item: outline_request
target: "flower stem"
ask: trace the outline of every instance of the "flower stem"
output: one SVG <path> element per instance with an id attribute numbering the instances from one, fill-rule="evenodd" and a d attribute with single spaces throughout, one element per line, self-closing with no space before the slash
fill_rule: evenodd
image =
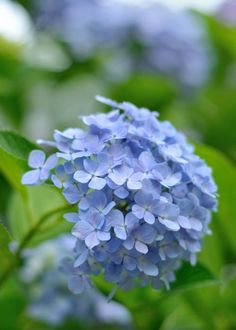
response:
<path id="1" fill-rule="evenodd" d="M 29 243 L 37 232 L 40 227 L 52 216 L 58 213 L 64 212 L 65 211 L 71 208 L 71 205 L 66 205 L 48 212 L 42 216 L 36 224 L 32 226 L 28 233 L 25 236 L 19 245 L 15 253 L 13 260 L 5 270 L 0 277 L 0 287 L 3 285 L 10 275 L 15 269 L 18 265 L 20 263 L 21 255 L 21 254 L 23 250 Z"/>

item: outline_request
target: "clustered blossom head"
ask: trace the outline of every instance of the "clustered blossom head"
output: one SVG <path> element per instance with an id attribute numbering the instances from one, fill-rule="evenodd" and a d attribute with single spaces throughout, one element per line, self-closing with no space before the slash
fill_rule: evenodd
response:
<path id="1" fill-rule="evenodd" d="M 119 325 L 117 329 L 123 329 L 123 325 L 127 330 L 131 322 L 131 317 L 127 309 L 121 305 L 115 302 L 108 303 L 106 298 L 96 290 L 90 290 L 84 293 L 80 297 L 76 296 L 69 291 L 67 285 L 67 279 L 61 266 L 63 258 L 70 258 L 74 246 L 75 240 L 70 234 L 63 234 L 52 240 L 44 242 L 35 248 L 28 249 L 23 251 L 23 255 L 24 265 L 20 272 L 20 277 L 27 287 L 27 291 L 29 298 L 28 314 L 33 318 L 55 326 L 63 325 L 66 320 L 70 319 L 77 320 L 90 325 L 101 324 L 111 324 L 115 323 Z"/>
<path id="2" fill-rule="evenodd" d="M 175 279 L 174 272 L 180 265 L 182 260 L 187 260 L 194 264 L 196 260 L 196 254 L 201 250 L 202 238 L 210 232 L 208 226 L 211 216 L 211 211 L 216 210 L 216 186 L 211 175 L 211 169 L 194 152 L 193 146 L 187 143 L 184 135 L 180 133 L 167 121 L 162 122 L 157 119 L 158 114 L 143 108 L 138 108 L 130 103 L 117 103 L 102 97 L 97 97 L 98 100 L 112 107 L 111 112 L 82 117 L 84 124 L 88 126 L 88 130 L 68 129 L 62 132 L 55 131 L 53 142 L 43 142 L 56 148 L 57 152 L 45 163 L 40 150 L 30 153 L 29 163 L 38 164 L 40 158 L 40 166 L 24 175 L 22 180 L 24 184 L 41 184 L 47 179 L 60 189 L 69 203 L 78 206 L 78 211 L 65 214 L 66 219 L 74 223 L 72 233 L 77 239 L 74 255 L 74 263 L 68 263 L 66 267 L 69 278 L 69 288 L 79 294 L 91 286 L 90 275 L 103 274 L 105 280 L 125 289 L 129 289 L 135 286 L 151 285 L 155 288 L 169 287 L 169 283 Z M 58 160 L 55 170 L 48 171 L 48 163 L 55 155 Z"/>
<path id="3" fill-rule="evenodd" d="M 204 83 L 208 76 L 211 65 L 209 59 L 209 44 L 206 40 L 206 34 L 202 28 L 200 23 L 191 13 L 177 12 L 159 4 L 139 5 L 123 3 L 115 1 L 93 0 L 61 0 L 37 1 L 38 25 L 43 29 L 50 30 L 57 34 L 67 43 L 78 58 L 90 58 L 106 51 L 112 54 L 110 59 L 106 56 L 105 70 L 113 80 L 127 77 L 127 72 L 131 73 L 139 71 L 146 72 L 156 72 L 169 75 L 185 86 L 195 87 Z"/>

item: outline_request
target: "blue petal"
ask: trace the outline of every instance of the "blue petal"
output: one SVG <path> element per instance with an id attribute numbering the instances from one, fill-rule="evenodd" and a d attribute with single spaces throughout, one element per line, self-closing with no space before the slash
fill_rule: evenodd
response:
<path id="1" fill-rule="evenodd" d="M 22 178 L 21 183 L 27 185 L 35 185 L 39 183 L 40 181 L 40 170 L 38 169 L 34 170 L 33 170 L 25 173 Z"/>
<path id="2" fill-rule="evenodd" d="M 148 253 L 148 249 L 147 245 L 140 241 L 136 241 L 135 244 L 135 249 L 139 252 L 143 254 L 144 254 Z"/>
<path id="3" fill-rule="evenodd" d="M 43 166 L 46 157 L 44 152 L 41 150 L 34 150 L 30 152 L 28 163 L 30 167 L 34 168 L 38 168 Z"/>
<path id="4" fill-rule="evenodd" d="M 85 242 L 88 247 L 89 248 L 91 249 L 96 246 L 99 245 L 100 242 L 97 236 L 97 233 L 95 232 L 90 233 L 85 239 Z"/>
<path id="5" fill-rule="evenodd" d="M 72 230 L 72 234 L 77 237 L 84 240 L 90 233 L 94 231 L 94 227 L 89 223 L 85 221 L 78 221 L 75 226 L 74 226 Z"/>
<path id="6" fill-rule="evenodd" d="M 147 211 L 146 211 L 144 215 L 144 219 L 146 223 L 150 224 L 154 224 L 155 222 L 155 217 L 151 212 Z"/>
<path id="7" fill-rule="evenodd" d="M 44 167 L 50 170 L 51 169 L 55 168 L 55 167 L 57 163 L 58 159 L 56 155 L 57 154 L 52 154 L 54 155 L 49 156 L 44 165 Z"/>
<path id="8" fill-rule="evenodd" d="M 97 177 L 93 177 L 89 183 L 89 188 L 91 188 L 97 190 L 101 190 L 105 187 L 106 183 L 106 180 L 102 178 Z"/>
<path id="9" fill-rule="evenodd" d="M 87 183 L 92 177 L 92 175 L 84 171 L 79 170 L 75 172 L 74 177 L 75 180 L 82 183 Z"/>

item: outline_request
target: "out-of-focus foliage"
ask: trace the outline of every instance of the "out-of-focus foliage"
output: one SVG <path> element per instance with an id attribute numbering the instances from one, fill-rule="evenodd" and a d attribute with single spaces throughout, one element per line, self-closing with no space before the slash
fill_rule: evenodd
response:
<path id="1" fill-rule="evenodd" d="M 125 100 L 159 111 L 162 119 L 170 120 L 177 128 L 185 132 L 190 139 L 197 144 L 197 153 L 212 166 L 214 176 L 219 187 L 219 211 L 214 217 L 211 225 L 212 235 L 206 238 L 204 248 L 200 256 L 200 268 L 190 269 L 183 268 L 178 287 L 169 292 L 155 292 L 150 289 L 137 289 L 125 294 L 119 289 L 114 299 L 125 305 L 132 314 L 134 329 L 182 330 L 186 329 L 213 330 L 232 330 L 236 328 L 236 246 L 235 242 L 236 226 L 236 132 L 236 26 L 234 0 L 230 1 L 215 14 L 191 13 L 191 19 L 186 19 L 189 25 L 173 24 L 177 19 L 177 13 L 172 13 L 172 25 L 168 20 L 164 10 L 159 20 L 149 20 L 145 14 L 134 14 L 141 11 L 128 6 L 136 28 L 142 25 L 142 42 L 146 42 L 145 47 L 130 34 L 120 41 L 120 34 L 110 34 L 115 23 L 122 30 L 125 24 L 130 27 L 129 12 L 122 21 L 114 11 L 108 19 L 101 21 L 94 11 L 83 11 L 83 22 L 72 19 L 78 16 L 76 7 L 85 6 L 90 1 L 47 1 L 19 0 L 31 18 L 32 34 L 27 42 L 14 42 L 5 36 L 0 36 L 0 220 L 4 225 L 0 224 L 0 330 L 54 330 L 55 326 L 43 324 L 27 315 L 28 298 L 25 293 L 25 287 L 13 269 L 24 266 L 20 257 L 16 264 L 13 254 L 9 252 L 8 245 L 13 239 L 19 244 L 13 250 L 23 241 L 27 243 L 25 247 L 35 247 L 44 241 L 70 231 L 70 227 L 62 218 L 63 208 L 68 207 L 52 187 L 26 189 L 20 185 L 20 176 L 25 170 L 27 154 L 35 146 L 20 135 L 33 139 L 39 137 L 50 138 L 53 130 L 80 126 L 76 116 L 102 110 L 92 100 L 95 94 L 102 94 L 120 101 Z M 152 60 L 158 59 L 164 46 L 171 50 L 175 63 L 181 63 L 180 68 L 191 68 L 193 56 L 201 55 L 196 61 L 205 62 L 200 72 L 190 71 L 182 82 L 178 71 L 163 70 L 159 67 L 140 65 L 147 54 L 146 50 L 155 50 Z M 163 40 L 154 46 L 148 43 L 152 31 L 162 31 L 161 22 L 165 25 Z M 69 321 L 64 325 L 56 328 L 63 330 L 81 329 L 77 321 Z M 95 35 L 96 47 L 89 47 L 89 56 L 81 56 L 81 51 L 88 48 L 88 35 L 90 42 Z M 201 49 L 199 53 L 190 51 L 189 40 L 196 40 Z M 111 287 L 98 280 L 95 285 L 106 294 L 110 292 Z M 174 36 L 180 36 L 181 41 L 187 33 L 189 42 L 172 42 Z M 70 17 L 69 25 L 55 22 L 62 17 Z M 198 73 L 205 77 L 197 85 L 193 83 Z M 3 283 L 3 278 L 10 267 L 12 275 Z M 78 42 L 76 29 L 80 29 L 80 23 L 84 25 Z M 41 12 L 51 18 L 42 24 Z M 112 46 L 105 47 L 108 36 L 112 42 Z M 101 23 L 105 24 L 107 33 L 102 32 Z M 100 328 L 91 324 L 87 329 Z M 59 8 L 59 3 L 63 3 L 63 9 Z M 95 2 L 91 1 L 90 8 Z"/>

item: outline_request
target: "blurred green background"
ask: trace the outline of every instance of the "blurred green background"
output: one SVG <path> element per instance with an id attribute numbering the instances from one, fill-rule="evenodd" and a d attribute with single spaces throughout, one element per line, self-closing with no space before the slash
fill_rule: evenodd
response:
<path id="1" fill-rule="evenodd" d="M 213 216 L 211 228 L 214 234 L 205 239 L 204 248 L 199 258 L 217 281 L 200 283 L 162 295 L 149 290 L 140 289 L 130 293 L 119 293 L 116 298 L 128 308 L 132 316 L 131 329 L 190 330 L 200 329 L 236 330 L 236 165 L 236 0 L 210 7 L 206 10 L 189 5 L 187 11 L 181 8 L 181 1 L 172 1 L 167 9 L 159 4 L 150 5 L 147 0 L 131 1 L 57 0 L 43 1 L 31 0 L 11 1 L 0 0 L 0 217 L 1 221 L 8 229 L 13 240 L 20 241 L 29 228 L 28 210 L 30 205 L 34 220 L 63 203 L 56 193 L 43 188 L 27 189 L 27 193 L 20 188 L 19 179 L 24 167 L 16 162 L 24 162 L 31 147 L 25 143 L 25 149 L 17 156 L 7 145 L 16 138 L 2 131 L 14 131 L 32 140 L 52 138 L 53 130 L 82 125 L 77 116 L 106 110 L 94 101 L 94 95 L 99 94 L 121 101 L 128 101 L 160 112 L 161 120 L 169 120 L 195 144 L 198 152 L 213 168 L 213 173 L 219 188 L 219 212 Z M 120 324 L 87 324 L 83 321 L 67 320 L 62 324 L 53 326 L 35 319 L 27 313 L 28 300 L 27 289 L 21 282 L 15 271 L 4 286 L 0 287 L 0 330 L 30 330 L 53 329 L 120 329 Z M 52 218 L 32 242 L 34 246 L 69 229 L 68 225 L 58 216 Z M 0 275 L 8 265 L 3 263 L 0 249 Z M 10 175 L 7 167 L 12 165 L 11 156 L 15 162 Z"/>

